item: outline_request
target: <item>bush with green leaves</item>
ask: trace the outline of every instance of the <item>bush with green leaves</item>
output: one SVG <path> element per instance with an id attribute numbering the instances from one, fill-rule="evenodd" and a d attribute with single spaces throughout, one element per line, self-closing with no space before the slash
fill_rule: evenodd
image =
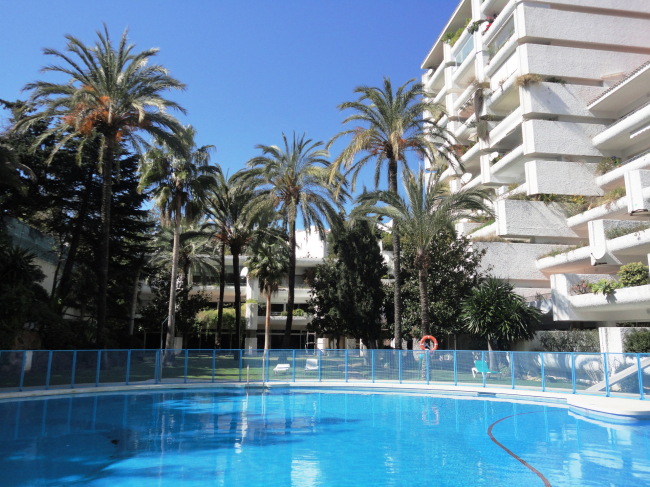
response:
<path id="1" fill-rule="evenodd" d="M 631 287 L 644 285 L 648 284 L 649 270 L 648 266 L 646 266 L 639 262 L 627 264 L 621 267 L 618 273 L 621 284 L 625 287 Z"/>
<path id="2" fill-rule="evenodd" d="M 307 316 L 307 313 L 302 309 L 294 309 L 293 312 L 292 316 L 297 317 L 302 317 Z M 281 314 L 281 316 L 288 316 L 288 315 L 287 311 L 282 311 Z"/>
<path id="3" fill-rule="evenodd" d="M 597 330 L 569 330 L 567 331 L 547 331 L 538 333 L 538 338 L 540 342 L 542 350 L 548 352 L 572 352 L 595 353 L 600 352 L 600 346 L 598 332 Z"/>
<path id="4" fill-rule="evenodd" d="M 623 284 L 614 280 L 608 279 L 603 278 L 596 282 L 588 285 L 592 293 L 598 294 L 602 294 L 608 296 L 614 294 L 615 290 L 620 288 L 625 287 Z"/>
<path id="5" fill-rule="evenodd" d="M 650 353 L 650 330 L 636 330 L 626 335 L 624 342 L 624 353 Z"/>

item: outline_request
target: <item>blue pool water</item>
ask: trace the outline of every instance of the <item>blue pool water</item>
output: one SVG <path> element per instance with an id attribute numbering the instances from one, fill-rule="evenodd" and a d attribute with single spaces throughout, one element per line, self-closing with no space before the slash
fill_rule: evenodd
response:
<path id="1" fill-rule="evenodd" d="M 306 486 L 408 486 L 431 485 L 460 486 L 650 486 L 650 422 L 621 425 L 574 416 L 565 408 L 539 404 L 526 404 L 474 398 L 460 399 L 404 394 L 274 390 L 268 392 L 163 391 L 1 402 L 0 407 L 0 485 L 5 487 L 78 485 L 97 486 Z"/>

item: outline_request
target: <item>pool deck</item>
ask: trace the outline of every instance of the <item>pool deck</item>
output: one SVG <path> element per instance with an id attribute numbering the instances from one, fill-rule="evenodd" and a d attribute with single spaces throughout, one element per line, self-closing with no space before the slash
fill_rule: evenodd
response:
<path id="1" fill-rule="evenodd" d="M 553 403 L 554 406 L 567 407 L 575 413 L 587 416 L 605 417 L 613 420 L 632 421 L 650 419 L 650 401 L 617 397 L 610 397 L 582 394 L 575 395 L 566 393 L 535 390 L 510 389 L 499 387 L 448 386 L 439 384 L 400 383 L 383 383 L 331 381 L 321 382 L 316 381 L 292 382 L 272 381 L 274 382 L 221 382 L 211 383 L 199 382 L 177 383 L 150 383 L 134 385 L 104 385 L 97 387 L 85 387 L 70 389 L 29 390 L 21 392 L 8 392 L 0 393 L 0 400 L 33 399 L 56 396 L 80 395 L 131 392 L 140 392 L 156 390 L 213 389 L 316 389 L 327 391 L 353 390 L 357 392 L 378 392 L 382 393 L 403 392 L 427 395 L 456 396 L 465 399 L 512 401 L 531 403 Z"/>

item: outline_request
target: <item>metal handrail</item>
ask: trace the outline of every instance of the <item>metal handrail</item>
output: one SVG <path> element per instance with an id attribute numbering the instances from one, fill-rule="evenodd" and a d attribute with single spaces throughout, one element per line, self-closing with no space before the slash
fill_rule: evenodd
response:
<path id="1" fill-rule="evenodd" d="M 346 381 L 353 382 L 418 383 L 533 390 L 645 399 L 645 387 L 650 389 L 650 354 L 484 351 L 363 349 L 277 350 L 237 349 L 233 350 L 199 349 L 166 350 L 155 349 L 120 349 L 116 350 L 0 350 L 0 365 L 4 371 L 0 378 L 0 392 L 58 389 L 91 389 L 106 385 L 129 386 L 146 383 L 165 384 L 179 383 L 252 382 Z"/>

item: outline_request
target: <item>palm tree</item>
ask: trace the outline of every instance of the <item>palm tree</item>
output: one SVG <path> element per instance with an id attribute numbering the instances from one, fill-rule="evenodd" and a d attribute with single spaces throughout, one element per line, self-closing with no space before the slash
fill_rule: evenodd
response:
<path id="1" fill-rule="evenodd" d="M 255 182 L 260 194 L 250 203 L 252 214 L 269 209 L 276 210 L 288 226 L 289 240 L 289 261 L 287 315 L 283 347 L 290 348 L 295 291 L 296 249 L 296 221 L 300 213 L 305 230 L 315 225 L 321 238 L 325 237 L 324 220 L 333 228 L 338 228 L 341 222 L 338 212 L 342 210 L 342 203 L 347 200 L 346 183 L 339 173 L 330 174 L 329 152 L 322 147 L 324 142 L 314 142 L 310 139 L 305 140 L 304 134 L 298 139 L 294 133 L 291 145 L 283 133 L 284 150 L 277 146 L 257 145 L 263 154 L 248 161 L 248 165 L 251 169 L 245 174 L 246 178 Z M 334 193 L 331 181 L 340 189 Z"/>
<path id="2" fill-rule="evenodd" d="M 209 276 L 219 275 L 219 262 L 214 258 L 215 250 L 209 235 L 196 224 L 182 226 L 180 227 L 178 267 L 180 270 L 184 287 L 192 284 L 189 281 L 190 274 L 194 277 L 199 277 L 202 282 L 206 282 Z M 153 253 L 149 258 L 150 265 L 157 267 L 171 267 L 173 256 L 174 230 L 164 226 L 154 237 L 153 246 Z"/>
<path id="3" fill-rule="evenodd" d="M 342 166 L 352 173 L 352 191 L 354 191 L 357 176 L 360 170 L 371 160 L 375 160 L 375 187 L 378 187 L 384 163 L 387 165 L 388 191 L 398 194 L 398 164 L 407 165 L 406 154 L 413 151 L 418 157 L 427 159 L 433 167 L 433 158 L 437 155 L 445 158 L 449 157 L 448 153 L 438 149 L 450 142 L 450 137 L 445 130 L 437 125 L 435 121 L 444 113 L 444 108 L 427 97 L 422 84 L 410 80 L 394 92 L 389 78 L 384 78 L 383 88 L 363 86 L 357 86 L 353 92 L 361 94 L 356 101 L 342 103 L 338 107 L 341 111 L 351 109 L 354 113 L 343 121 L 343 125 L 353 122 L 362 124 L 366 127 L 357 127 L 340 132 L 328 143 L 329 148 L 339 137 L 352 136 L 351 140 L 332 164 L 332 174 Z M 395 346 L 401 348 L 400 233 L 399 225 L 393 225 L 392 234 L 393 240 L 395 289 L 394 294 L 395 334 Z M 355 162 L 355 157 L 361 153 L 366 154 Z"/>
<path id="4" fill-rule="evenodd" d="M 419 279 L 422 329 L 424 335 L 430 335 L 429 308 L 427 284 L 429 260 L 428 253 L 430 245 L 435 238 L 443 232 L 449 232 L 455 235 L 454 223 L 462 218 L 471 218 L 478 210 L 492 215 L 492 209 L 484 202 L 491 197 L 486 190 L 473 188 L 450 194 L 446 185 L 440 180 L 439 171 L 427 180 L 425 173 L 421 167 L 416 177 L 404 164 L 402 176 L 406 199 L 391 191 L 375 191 L 363 194 L 358 198 L 359 206 L 353 210 L 353 218 L 371 214 L 392 218 L 394 223 L 407 235 L 415 248 L 416 254 L 414 265 L 419 271 Z M 384 206 L 377 206 L 378 201 L 386 204 Z"/>
<path id="5" fill-rule="evenodd" d="M 258 279 L 260 288 L 264 293 L 266 297 L 266 310 L 264 350 L 268 351 L 270 347 L 270 333 L 271 299 L 272 295 L 277 293 L 284 277 L 287 275 L 289 267 L 289 249 L 285 241 L 277 236 L 271 234 L 270 238 L 263 238 L 259 240 L 252 250 L 252 257 L 248 263 L 249 271 L 249 275 Z"/>
<path id="6" fill-rule="evenodd" d="M 180 247 L 181 225 L 183 221 L 189 224 L 199 219 L 203 214 L 209 188 L 215 183 L 215 175 L 221 172 L 220 166 L 209 166 L 210 152 L 215 148 L 210 145 L 197 147 L 194 140 L 196 131 L 190 125 L 185 130 L 176 135 L 177 139 L 172 146 L 160 140 L 146 152 L 141 163 L 140 191 L 150 188 L 150 193 L 153 198 L 155 206 L 160 209 L 164 225 L 174 224 L 173 244 L 167 338 L 165 360 L 169 363 L 174 355 L 170 352 L 174 347 L 176 294 Z M 172 147 L 180 147 L 182 151 L 176 151 Z"/>
<path id="7" fill-rule="evenodd" d="M 26 85 L 25 89 L 32 91 L 28 105 L 35 113 L 27 113 L 16 122 L 14 130 L 25 131 L 42 120 L 51 121 L 51 125 L 34 143 L 35 149 L 50 136 L 58 140 L 50 154 L 48 164 L 60 148 L 75 138 L 87 139 L 99 136 L 102 141 L 98 159 L 103 180 L 101 216 L 102 228 L 97 316 L 97 343 L 102 344 L 106 317 L 106 296 L 108 276 L 110 224 L 110 213 L 112 197 L 112 177 L 114 165 L 119 171 L 119 156 L 122 144 L 129 145 L 139 152 L 143 140 L 138 133 L 142 131 L 168 143 L 173 144 L 172 133 L 182 131 L 182 125 L 166 111 L 172 109 L 185 113 L 183 108 L 161 95 L 171 89 L 182 90 L 186 86 L 170 76 L 164 67 L 150 62 L 159 50 L 154 48 L 134 53 L 134 44 L 127 44 L 127 29 L 122 35 L 119 45 L 115 48 L 104 24 L 104 33 L 97 31 L 98 39 L 94 46 L 87 46 L 71 35 L 65 36 L 68 41 L 65 52 L 45 48 L 44 53 L 62 61 L 63 65 L 48 65 L 41 71 L 60 73 L 70 78 L 64 83 L 37 81 Z M 80 154 L 84 145 L 82 141 L 79 146 Z"/>
<path id="8" fill-rule="evenodd" d="M 509 344 L 518 340 L 531 340 L 535 333 L 535 328 L 541 320 L 541 312 L 538 308 L 527 305 L 522 296 L 513 292 L 513 287 L 510 282 L 490 277 L 473 290 L 463 301 L 461 318 L 465 323 L 467 332 L 485 339 L 487 343 L 488 350 L 492 353 L 492 344 L 498 341 Z M 490 369 L 494 370 L 493 354 L 489 353 L 489 361 Z"/>
<path id="9" fill-rule="evenodd" d="M 220 342 L 220 335 L 223 316 L 223 300 L 225 284 L 225 253 L 226 247 L 230 250 L 233 260 L 234 285 L 235 289 L 235 308 L 238 348 L 241 348 L 241 302 L 240 279 L 240 257 L 259 235 L 262 228 L 267 221 L 261 221 L 261 213 L 257 218 L 253 218 L 248 208 L 250 201 L 254 199 L 257 193 L 247 181 L 243 179 L 241 172 L 235 174 L 226 180 L 223 174 L 218 175 L 216 183 L 210 196 L 207 209 L 208 221 L 203 227 L 221 247 L 221 270 L 220 293 L 216 340 Z"/>

